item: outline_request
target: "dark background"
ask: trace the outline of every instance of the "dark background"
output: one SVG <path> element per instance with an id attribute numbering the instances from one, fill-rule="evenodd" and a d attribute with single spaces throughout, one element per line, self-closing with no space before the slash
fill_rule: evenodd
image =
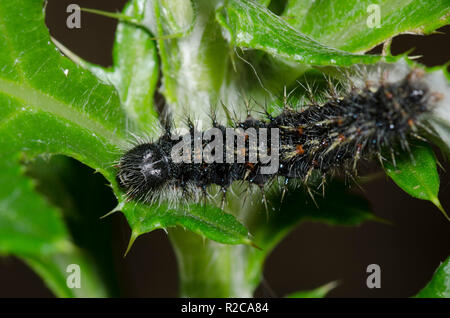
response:
<path id="1" fill-rule="evenodd" d="M 294 291 L 311 289 L 330 281 L 339 280 L 341 284 L 330 293 L 329 297 L 408 297 L 416 293 L 428 282 L 437 266 L 449 255 L 450 224 L 431 203 L 411 198 L 385 177 L 364 186 L 364 195 L 369 200 L 375 215 L 392 221 L 393 225 L 386 225 L 374 222 L 366 223 L 359 227 L 332 227 L 322 224 L 304 223 L 289 235 L 274 251 L 267 261 L 265 269 L 265 282 L 257 291 L 256 296 L 281 296 Z M 176 261 L 166 234 L 161 230 L 144 235 L 137 240 L 127 257 L 122 258 L 131 232 L 126 221 L 120 212 L 100 221 L 99 216 L 105 214 L 115 202 L 109 188 L 101 186 L 107 182 L 100 176 L 92 174 L 92 170 L 72 160 L 69 164 L 77 171 L 77 178 L 87 186 L 81 190 L 75 183 L 66 185 L 67 190 L 84 200 L 84 204 L 74 203 L 89 225 L 84 231 L 102 235 L 91 251 L 105 254 L 102 260 L 112 274 L 119 277 L 118 283 L 114 284 L 118 296 L 133 297 L 176 297 L 178 287 Z M 106 66 L 112 63 L 111 53 L 116 24 L 115 20 L 89 14 L 82 14 L 82 28 L 69 30 L 66 26 L 66 8 L 73 0 L 50 0 L 47 7 L 47 24 L 53 36 L 78 55 L 91 62 Z M 14 257 L 0 258 L 0 297 L 49 297 L 53 296 L 38 276 L 19 260 Z M 396 37 L 393 42 L 392 50 L 395 55 L 414 47 L 413 55 L 424 55 L 419 61 L 429 66 L 442 65 L 450 60 L 450 26 L 439 29 L 443 34 L 436 34 L 424 37 L 420 36 L 404 35 Z M 80 6 L 120 12 L 126 0 L 90 1 L 76 0 Z M 381 289 L 370 290 L 366 286 L 366 266 L 373 263 L 381 265 Z M 450 179 L 442 171 L 440 198 L 445 209 L 450 210 Z M 71 229 L 86 225 L 71 223 Z M 80 241 L 89 240 L 87 236 L 75 239 Z M 449 164 L 441 159 L 448 171 Z M 61 180 L 68 180 L 60 173 Z"/>

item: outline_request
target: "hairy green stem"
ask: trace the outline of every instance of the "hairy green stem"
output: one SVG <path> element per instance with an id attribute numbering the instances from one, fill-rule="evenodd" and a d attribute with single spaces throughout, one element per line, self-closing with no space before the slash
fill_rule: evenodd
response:
<path id="1" fill-rule="evenodd" d="M 250 256 L 255 252 L 255 248 L 243 245 L 226 245 L 217 243 L 181 229 L 174 229 L 169 231 L 169 236 L 175 251 L 178 263 L 179 270 L 180 290 L 180 297 L 252 297 L 254 291 L 260 282 L 262 262 L 252 262 Z"/>

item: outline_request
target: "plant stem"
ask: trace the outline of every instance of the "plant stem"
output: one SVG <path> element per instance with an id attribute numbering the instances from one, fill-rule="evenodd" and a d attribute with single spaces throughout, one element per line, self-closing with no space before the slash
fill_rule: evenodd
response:
<path id="1" fill-rule="evenodd" d="M 259 262 L 250 262 L 249 256 L 256 251 L 253 247 L 241 245 L 226 245 L 217 243 L 207 239 L 204 239 L 196 234 L 179 229 L 173 229 L 168 233 L 175 251 L 178 262 L 180 285 L 180 297 L 252 297 L 254 291 L 260 281 L 262 264 Z"/>

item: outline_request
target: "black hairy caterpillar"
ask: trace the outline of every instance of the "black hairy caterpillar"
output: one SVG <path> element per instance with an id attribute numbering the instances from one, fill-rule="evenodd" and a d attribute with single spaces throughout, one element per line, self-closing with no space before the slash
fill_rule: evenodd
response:
<path id="1" fill-rule="evenodd" d="M 181 142 L 172 136 L 170 129 L 156 141 L 140 143 L 124 154 L 119 161 L 117 179 L 120 187 L 126 191 L 128 197 L 147 202 L 153 202 L 164 196 L 165 192 L 173 190 L 180 191 L 186 198 L 199 190 L 206 195 L 206 188 L 213 184 L 220 186 L 225 194 L 228 187 L 235 181 L 246 181 L 262 188 L 276 177 L 284 177 L 286 181 L 296 179 L 306 185 L 313 172 L 318 172 L 325 182 L 325 177 L 336 170 L 355 175 L 359 159 L 377 158 L 382 161 L 382 153 L 389 153 L 395 165 L 395 149 L 409 150 L 409 142 L 414 139 L 426 140 L 427 133 L 437 134 L 428 119 L 432 114 L 441 112 L 440 104 L 448 104 L 440 90 L 434 90 L 435 79 L 419 69 L 411 69 L 405 64 L 400 64 L 389 70 L 379 68 L 372 83 L 368 75 L 363 84 L 352 83 L 343 94 L 334 93 L 321 105 L 313 104 L 296 111 L 287 106 L 278 116 L 267 116 L 267 120 L 259 120 L 249 116 L 244 121 L 235 123 L 236 135 L 227 135 L 227 128 L 221 125 L 213 118 L 212 125 L 225 139 L 210 152 L 218 160 L 206 162 L 198 152 L 206 149 L 218 136 L 203 138 L 190 122 L 187 143 L 188 161 L 174 161 L 173 149 Z M 261 148 L 267 147 L 267 155 L 277 155 L 277 166 L 274 171 L 262 173 L 268 162 L 250 160 L 250 155 Z M 258 143 L 251 143 L 250 130 L 259 134 Z M 274 135 L 278 149 L 264 140 L 274 140 Z M 232 147 L 231 158 L 229 149 L 227 145 Z M 266 139 L 261 138 L 261 131 Z"/>

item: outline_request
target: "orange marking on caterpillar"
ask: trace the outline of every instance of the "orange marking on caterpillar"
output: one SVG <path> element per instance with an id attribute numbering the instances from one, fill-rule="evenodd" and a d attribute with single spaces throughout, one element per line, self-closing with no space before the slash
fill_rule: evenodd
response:
<path id="1" fill-rule="evenodd" d="M 301 155 L 305 153 L 305 150 L 304 150 L 302 145 L 296 145 L 296 153 L 299 155 Z"/>
<path id="2" fill-rule="evenodd" d="M 250 162 L 246 162 L 245 165 L 245 166 L 251 170 L 253 170 L 255 166 L 254 165 L 254 164 Z"/>

